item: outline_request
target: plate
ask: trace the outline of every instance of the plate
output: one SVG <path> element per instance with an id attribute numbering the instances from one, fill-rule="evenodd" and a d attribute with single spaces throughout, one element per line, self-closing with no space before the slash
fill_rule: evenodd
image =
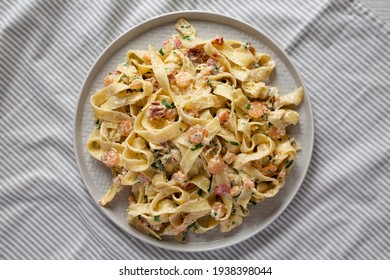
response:
<path id="1" fill-rule="evenodd" d="M 110 170 L 102 164 L 89 155 L 86 149 L 86 142 L 95 125 L 94 118 L 89 100 L 92 94 L 103 87 L 103 77 L 109 72 L 114 70 L 118 64 L 126 58 L 127 50 L 132 49 L 148 50 L 148 44 L 152 44 L 158 50 L 166 39 L 177 33 L 174 26 L 177 19 L 184 17 L 196 28 L 198 37 L 208 39 L 220 35 L 227 39 L 233 39 L 245 42 L 251 42 L 256 49 L 270 54 L 276 63 L 276 67 L 270 79 L 270 84 L 278 87 L 281 95 L 286 94 L 300 86 L 304 87 L 302 79 L 293 64 L 284 51 L 259 30 L 237 19 L 214 13 L 201 11 L 184 11 L 166 14 L 153 18 L 136 26 L 123 34 L 105 49 L 94 64 L 88 74 L 82 87 L 75 113 L 74 124 L 74 149 L 81 175 L 90 194 L 96 203 L 105 194 L 112 180 Z M 158 240 L 142 233 L 127 223 L 126 212 L 128 204 L 126 195 L 121 195 L 113 206 L 107 208 L 99 207 L 105 215 L 126 232 L 139 239 L 150 244 L 167 249 L 185 251 L 197 251 L 217 249 L 238 243 L 260 232 L 281 214 L 296 194 L 304 178 L 310 162 L 314 139 L 313 116 L 308 91 L 304 88 L 305 97 L 298 109 L 301 119 L 297 125 L 289 128 L 289 134 L 293 135 L 303 147 L 297 154 L 296 164 L 287 177 L 285 185 L 276 196 L 256 205 L 250 208 L 250 215 L 244 218 L 242 225 L 227 233 L 220 233 L 218 228 L 201 235 L 190 234 L 188 243 L 183 244 L 173 240 Z"/>

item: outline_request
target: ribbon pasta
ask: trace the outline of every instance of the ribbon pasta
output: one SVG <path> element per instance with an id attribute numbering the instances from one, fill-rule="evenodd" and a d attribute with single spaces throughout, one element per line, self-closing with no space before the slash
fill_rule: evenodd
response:
<path id="1" fill-rule="evenodd" d="M 179 241 L 185 241 L 189 230 L 199 235 L 218 226 L 222 232 L 227 232 L 238 226 L 249 213 L 248 204 L 262 201 L 266 198 L 275 196 L 282 186 L 294 163 L 299 144 L 286 133 L 286 127 L 297 124 L 300 115 L 290 107 L 299 104 L 303 98 L 303 91 L 301 87 L 289 94 L 280 96 L 277 88 L 265 85 L 275 66 L 270 55 L 258 52 L 251 44 L 232 40 L 225 40 L 220 35 L 208 41 L 197 37 L 195 28 L 184 19 L 179 19 L 175 25 L 180 34 L 165 41 L 162 48 L 156 52 L 151 45 L 147 51 L 129 50 L 126 61 L 118 66 L 115 73 L 109 73 L 104 79 L 105 87 L 92 96 L 90 101 L 96 118 L 96 127 L 88 140 L 87 147 L 89 153 L 112 170 L 113 181 L 107 193 L 99 202 L 103 206 L 111 203 L 124 188 L 131 188 L 128 211 L 128 221 L 143 232 L 160 239 L 165 235 L 173 236 Z"/>

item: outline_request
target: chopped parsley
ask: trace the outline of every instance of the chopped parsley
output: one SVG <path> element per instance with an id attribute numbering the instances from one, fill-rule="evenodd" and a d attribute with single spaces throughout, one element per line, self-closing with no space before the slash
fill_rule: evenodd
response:
<path id="1" fill-rule="evenodd" d="M 272 126 L 272 123 L 270 122 L 268 122 L 268 126 Z"/>
<path id="2" fill-rule="evenodd" d="M 164 56 L 164 53 L 161 47 L 159 51 L 159 54 L 160 52 L 161 56 Z"/>
<path id="3" fill-rule="evenodd" d="M 164 167 L 162 163 L 161 159 L 157 159 L 156 161 L 151 164 L 152 167 L 159 170 L 164 171 Z"/>
<path id="4" fill-rule="evenodd" d="M 232 225 L 235 225 L 237 223 L 234 221 L 232 221 Z"/>
<path id="5" fill-rule="evenodd" d="M 190 25 L 182 25 L 179 27 L 186 29 L 190 28 L 192 26 Z"/>
<path id="6" fill-rule="evenodd" d="M 294 162 L 294 160 L 287 160 L 286 165 L 286 169 L 290 167 Z"/>
<path id="7" fill-rule="evenodd" d="M 181 127 L 178 129 L 182 132 L 183 132 L 183 128 Z"/>
<path id="8" fill-rule="evenodd" d="M 234 141 L 229 141 L 229 143 L 235 146 L 239 146 L 239 143 Z"/>
<path id="9" fill-rule="evenodd" d="M 160 217 L 158 216 L 154 216 L 154 221 L 156 222 L 160 222 Z"/>
<path id="10" fill-rule="evenodd" d="M 210 184 L 208 188 L 208 193 L 210 193 L 211 189 L 211 181 Z"/>
<path id="11" fill-rule="evenodd" d="M 194 151 L 204 146 L 203 145 L 202 143 L 199 143 L 196 145 L 192 148 L 191 147 L 191 151 Z"/>
<path id="12" fill-rule="evenodd" d="M 249 103 L 246 105 L 246 109 L 249 110 L 251 107 L 251 103 Z"/>
<path id="13" fill-rule="evenodd" d="M 192 40 L 190 36 L 185 36 L 181 38 L 184 40 L 192 41 L 190 40 Z"/>
<path id="14" fill-rule="evenodd" d="M 248 48 L 251 44 L 250 42 L 246 42 L 243 46 L 243 48 L 247 50 Z"/>
<path id="15" fill-rule="evenodd" d="M 96 124 L 95 122 L 96 126 L 96 129 L 99 130 L 100 130 L 102 122 L 100 120 L 96 120 Z"/>
<path id="16" fill-rule="evenodd" d="M 174 103 L 168 104 L 167 101 L 163 99 L 161 102 L 166 108 L 170 108 L 171 109 L 175 108 L 175 107 Z"/>
<path id="17" fill-rule="evenodd" d="M 123 63 L 124 68 L 125 67 L 129 66 L 129 63 L 127 61 Z"/>

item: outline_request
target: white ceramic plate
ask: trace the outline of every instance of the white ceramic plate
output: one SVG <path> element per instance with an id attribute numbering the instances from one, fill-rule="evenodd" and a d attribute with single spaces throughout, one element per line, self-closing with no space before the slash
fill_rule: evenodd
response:
<path id="1" fill-rule="evenodd" d="M 275 61 L 276 69 L 271 77 L 271 84 L 277 86 L 283 95 L 304 84 L 292 63 L 281 49 L 260 31 L 249 25 L 236 19 L 214 13 L 198 11 L 186 11 L 162 15 L 139 24 L 122 35 L 106 48 L 92 67 L 82 87 L 74 118 L 74 148 L 80 171 L 86 186 L 93 199 L 97 201 L 104 195 L 112 180 L 110 170 L 89 155 L 86 149 L 86 142 L 95 125 L 94 118 L 89 101 L 92 94 L 102 87 L 103 77 L 109 72 L 114 70 L 118 64 L 126 58 L 127 50 L 132 49 L 148 50 L 148 44 L 152 44 L 158 50 L 166 39 L 177 33 L 174 27 L 176 20 L 183 17 L 190 21 L 196 27 L 198 37 L 208 39 L 220 35 L 227 39 L 233 39 L 245 42 L 250 42 L 259 51 L 269 53 Z M 309 165 L 314 140 L 313 117 L 308 93 L 305 89 L 305 97 L 303 103 L 298 107 L 301 118 L 299 124 L 288 130 L 302 145 L 302 150 L 298 154 L 296 162 L 292 171 L 288 176 L 284 187 L 276 196 L 250 208 L 251 212 L 249 216 L 245 218 L 242 225 L 227 233 L 220 233 L 218 228 L 205 234 L 197 235 L 191 234 L 188 242 L 184 244 L 178 243 L 173 240 L 165 240 L 161 241 L 141 233 L 127 223 L 126 215 L 127 203 L 127 196 L 123 194 L 114 206 L 107 208 L 100 208 L 105 215 L 125 231 L 143 241 L 166 249 L 186 251 L 197 251 L 217 249 L 237 243 L 246 239 L 261 231 L 283 212 L 298 190 L 303 180 Z"/>

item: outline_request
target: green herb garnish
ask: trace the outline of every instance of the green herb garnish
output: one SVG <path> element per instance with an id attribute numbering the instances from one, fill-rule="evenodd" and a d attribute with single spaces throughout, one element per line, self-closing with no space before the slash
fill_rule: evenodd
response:
<path id="1" fill-rule="evenodd" d="M 154 221 L 156 222 L 160 222 L 160 217 L 158 216 L 154 216 Z"/>
<path id="2" fill-rule="evenodd" d="M 171 109 L 175 108 L 175 107 L 174 103 L 168 104 L 167 101 L 163 99 L 161 102 L 166 108 L 170 108 Z"/>
<path id="3" fill-rule="evenodd" d="M 129 66 L 129 63 L 127 61 L 123 63 L 124 68 L 125 67 Z"/>
<path id="4" fill-rule="evenodd" d="M 184 40 L 192 41 L 190 40 L 192 40 L 190 36 L 185 36 L 181 38 Z"/>
<path id="5" fill-rule="evenodd" d="M 97 120 L 95 124 L 96 124 L 96 129 L 99 130 L 100 130 L 102 123 L 100 120 Z"/>
<path id="6" fill-rule="evenodd" d="M 249 103 L 246 105 L 246 109 L 249 110 L 251 107 L 251 103 Z"/>
<path id="7" fill-rule="evenodd" d="M 179 27 L 187 29 L 191 27 L 191 25 L 182 25 Z"/>
<path id="8" fill-rule="evenodd" d="M 160 56 L 164 56 L 164 51 L 163 53 L 162 47 L 159 51 L 159 53 L 162 55 Z"/>
<path id="9" fill-rule="evenodd" d="M 196 145 L 192 148 L 191 147 L 191 151 L 194 151 L 204 146 L 203 145 L 202 143 L 199 143 Z"/>
<path id="10" fill-rule="evenodd" d="M 164 167 L 162 163 L 161 159 L 157 159 L 156 161 L 151 164 L 152 167 L 159 170 L 164 171 Z"/>
<path id="11" fill-rule="evenodd" d="M 270 122 L 268 122 L 268 126 L 272 126 L 272 123 Z"/>
<path id="12" fill-rule="evenodd" d="M 247 50 L 248 48 L 251 44 L 250 42 L 246 42 L 243 46 L 243 48 Z"/>
<path id="13" fill-rule="evenodd" d="M 287 160 L 286 165 L 286 169 L 290 167 L 294 162 L 294 160 Z"/>
<path id="14" fill-rule="evenodd" d="M 234 141 L 229 141 L 229 143 L 235 146 L 239 146 L 239 143 Z"/>

